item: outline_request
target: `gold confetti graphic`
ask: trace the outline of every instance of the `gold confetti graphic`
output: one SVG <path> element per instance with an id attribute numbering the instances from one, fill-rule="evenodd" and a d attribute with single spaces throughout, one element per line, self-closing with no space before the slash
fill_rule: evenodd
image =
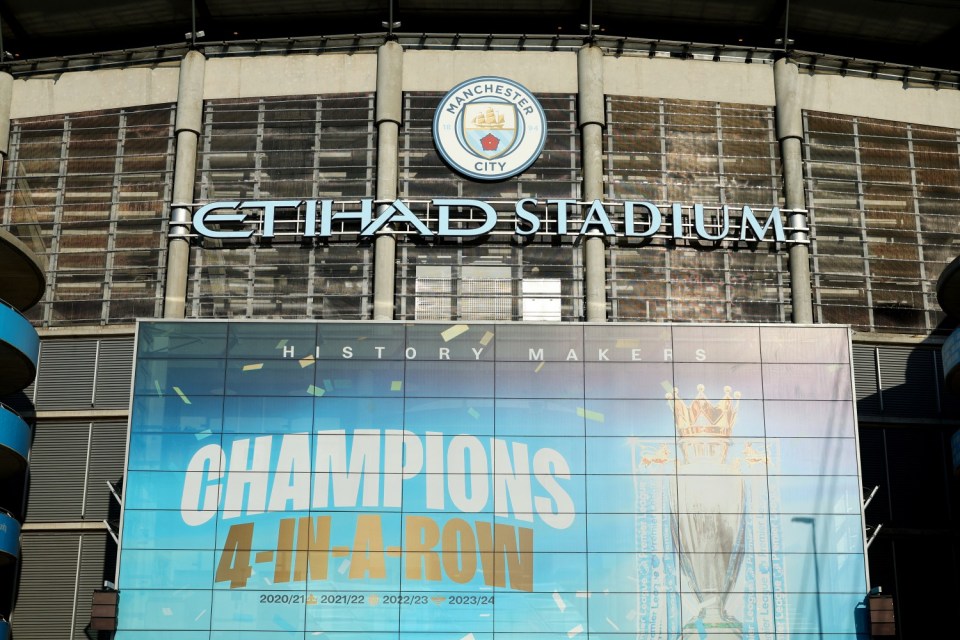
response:
<path id="1" fill-rule="evenodd" d="M 461 335 L 469 330 L 469 326 L 465 324 L 457 324 L 445 330 L 440 334 L 445 343 L 453 339 Z"/>
<path id="2" fill-rule="evenodd" d="M 192 404 L 188 397 L 187 397 L 179 387 L 173 386 L 172 388 L 184 403 L 188 405 Z"/>
<path id="3" fill-rule="evenodd" d="M 307 393 L 318 397 L 322 396 L 326 393 L 325 389 L 318 387 L 314 385 L 307 386 Z"/>
<path id="4" fill-rule="evenodd" d="M 299 360 L 299 365 L 300 363 L 301 368 L 305 368 L 314 364 L 315 364 L 316 360 L 312 354 L 311 354 Z"/>
<path id="5" fill-rule="evenodd" d="M 494 337 L 494 332 L 487 331 L 481 339 L 479 343 L 483 346 L 487 346 Z"/>
<path id="6" fill-rule="evenodd" d="M 391 385 L 390 390 L 394 392 L 398 392 L 402 390 L 402 385 L 403 385 L 402 381 L 398 380 L 396 380 L 391 382 Z"/>
<path id="7" fill-rule="evenodd" d="M 251 364 L 247 364 L 242 367 L 242 371 L 246 372 L 249 371 L 253 371 L 262 369 L 265 363 L 253 363 Z"/>
<path id="8" fill-rule="evenodd" d="M 561 612 L 564 612 L 567 606 L 563 599 L 557 591 L 553 591 L 553 599 L 556 605 Z"/>
<path id="9" fill-rule="evenodd" d="M 281 349 L 288 344 L 288 339 L 281 339 L 277 344 L 275 348 L 276 349 Z"/>
<path id="10" fill-rule="evenodd" d="M 582 407 L 577 407 L 577 416 L 593 421 L 601 423 L 605 423 L 605 417 L 603 413 L 586 409 Z"/>
<path id="11" fill-rule="evenodd" d="M 578 635 L 583 632 L 583 627 L 580 623 L 567 632 L 568 638 L 572 638 Z"/>
<path id="12" fill-rule="evenodd" d="M 545 362 L 540 362 L 536 368 L 535 369 L 535 373 L 539 373 L 541 371 L 545 364 Z"/>

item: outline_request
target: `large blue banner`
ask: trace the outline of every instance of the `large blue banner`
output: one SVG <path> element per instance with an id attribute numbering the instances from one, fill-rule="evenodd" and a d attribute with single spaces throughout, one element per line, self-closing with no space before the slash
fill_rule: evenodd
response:
<path id="1" fill-rule="evenodd" d="M 848 330 L 840 327 L 220 322 L 153 322 L 140 324 L 119 568 L 120 640 L 267 639 L 400 640 L 739 638 L 867 638 L 861 607 L 867 588 Z"/>

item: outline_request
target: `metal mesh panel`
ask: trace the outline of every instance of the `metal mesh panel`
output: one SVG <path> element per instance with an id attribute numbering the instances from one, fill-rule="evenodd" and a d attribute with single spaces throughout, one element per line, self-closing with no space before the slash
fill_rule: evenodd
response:
<path id="1" fill-rule="evenodd" d="M 954 325 L 943 316 L 935 297 L 936 278 L 956 254 L 955 244 L 960 236 L 955 219 L 956 202 L 960 199 L 960 158 L 958 154 L 958 132 L 954 130 L 805 111 L 805 171 L 807 182 L 807 205 L 811 212 L 815 307 L 819 321 L 850 323 L 861 329 L 894 332 L 947 331 Z"/>
<path id="2" fill-rule="evenodd" d="M 525 300 L 523 282 L 539 279 L 560 281 L 560 310 L 552 320 L 582 320 L 582 262 L 580 245 L 539 234 L 522 246 L 512 241 L 511 234 L 486 236 L 483 244 L 450 241 L 427 245 L 411 241 L 401 241 L 398 247 L 397 317 L 401 319 L 524 319 Z M 576 124 L 576 97 L 572 95 L 537 95 L 546 115 L 549 131 L 544 149 L 537 161 L 522 174 L 512 179 L 498 182 L 479 182 L 460 177 L 445 164 L 435 149 L 432 137 L 433 116 L 442 93 L 409 93 L 404 96 L 404 120 L 400 133 L 400 197 L 414 200 L 441 197 L 475 198 L 490 201 L 498 213 L 508 200 L 526 197 L 539 198 L 578 198 L 580 190 L 579 134 Z M 417 276 L 418 269 L 429 265 L 446 267 L 449 275 L 442 278 Z M 530 297 L 542 298 L 541 294 L 530 293 Z"/>
<path id="3" fill-rule="evenodd" d="M 607 197 L 628 200 L 762 206 L 781 205 L 778 151 L 772 108 L 760 106 L 612 96 L 608 98 L 605 159 Z M 781 322 L 789 316 L 789 280 L 784 253 L 768 246 L 749 246 L 695 247 L 657 238 L 643 243 L 620 238 L 612 242 L 608 254 L 608 296 L 613 320 L 691 320 Z"/>
<path id="4" fill-rule="evenodd" d="M 520 247 L 492 235 L 481 245 L 457 244 L 422 246 L 411 243 L 400 245 L 398 252 L 398 319 L 544 320 L 543 311 L 538 309 L 534 301 L 541 301 L 546 296 L 534 287 L 523 287 L 525 283 L 547 281 L 556 286 L 557 313 L 551 313 L 549 319 L 568 321 L 582 319 L 582 267 L 580 261 L 580 248 L 571 244 L 549 245 L 532 244 Z M 447 269 L 448 276 L 424 275 L 423 267 Z"/>
<path id="5" fill-rule="evenodd" d="M 372 196 L 375 177 L 374 102 L 373 94 L 260 98 L 207 101 L 197 177 L 197 201 L 258 199 L 355 198 Z M 369 319 L 372 252 L 367 244 L 352 242 L 304 247 L 300 240 L 278 236 L 261 244 L 206 239 L 192 250 L 187 310 L 188 317 L 244 317 Z"/>
<path id="6" fill-rule="evenodd" d="M 41 302 L 27 313 L 34 323 L 45 326 L 126 322 L 141 316 L 156 316 L 160 310 L 166 243 L 166 206 L 173 165 L 173 105 L 161 105 L 14 120 L 11 124 L 10 153 L 3 180 L 3 225 L 44 258 L 47 269 L 47 291 Z"/>

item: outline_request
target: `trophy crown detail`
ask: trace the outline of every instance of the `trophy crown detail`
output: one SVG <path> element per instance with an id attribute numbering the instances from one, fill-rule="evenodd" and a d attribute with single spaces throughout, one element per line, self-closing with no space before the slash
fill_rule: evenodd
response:
<path id="1" fill-rule="evenodd" d="M 726 438 L 731 437 L 737 415 L 741 395 L 739 391 L 733 393 L 730 386 L 724 386 L 724 397 L 716 404 L 711 403 L 706 397 L 704 384 L 699 384 L 697 397 L 688 405 L 680 398 L 679 388 L 675 388 L 665 396 L 675 415 L 675 426 L 680 437 L 713 437 Z"/>

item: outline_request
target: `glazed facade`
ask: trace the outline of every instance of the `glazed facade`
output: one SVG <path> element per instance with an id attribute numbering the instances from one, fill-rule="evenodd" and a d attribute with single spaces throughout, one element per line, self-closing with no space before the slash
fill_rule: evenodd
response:
<path id="1" fill-rule="evenodd" d="M 178 62 L 70 72 L 52 78 L 39 73 L 16 75 L 10 95 L 9 144 L 2 172 L 2 226 L 45 262 L 46 290 L 40 302 L 25 314 L 42 336 L 38 382 L 6 402 L 35 420 L 20 580 L 12 624 L 19 638 L 83 638 L 92 589 L 114 581 L 136 320 L 163 318 L 170 294 L 171 210 L 233 200 L 382 199 L 384 169 L 396 172 L 393 198 L 416 204 L 439 198 L 473 198 L 507 212 L 517 199 L 673 203 L 786 208 L 773 64 L 602 51 L 601 194 L 587 193 L 581 104 L 576 51 L 456 51 L 404 47 L 393 167 L 383 156 L 376 48 L 308 55 L 207 56 L 197 92 L 184 90 Z M 960 100 L 955 90 L 803 71 L 798 76 L 802 185 L 809 235 L 810 306 L 815 324 L 850 324 L 863 484 L 881 487 L 866 513 L 867 524 L 887 527 L 870 546 L 871 584 L 895 592 L 904 633 L 927 628 L 923 613 L 943 596 L 909 590 L 923 553 L 956 559 L 957 485 L 946 459 L 959 414 L 943 384 L 939 345 L 953 327 L 936 302 L 936 278 L 956 255 L 960 193 Z M 392 319 L 400 321 L 581 323 L 585 320 L 593 266 L 584 237 L 540 234 L 527 238 L 496 232 L 474 240 L 424 240 L 400 233 L 394 237 Z M 295 233 L 238 240 L 205 239 L 188 229 L 188 264 L 179 280 L 186 320 L 374 320 L 378 242 L 349 234 L 311 241 Z M 603 321 L 772 324 L 792 321 L 790 243 L 676 240 L 664 234 L 647 239 L 610 237 L 601 246 Z M 459 176 L 439 157 L 430 128 L 441 97 L 461 80 L 492 73 L 520 82 L 536 95 L 546 114 L 549 135 L 539 159 L 522 175 L 501 182 L 481 183 Z M 174 197 L 176 180 L 183 180 L 184 131 L 195 136 L 191 202 Z M 185 128 L 177 119 L 190 95 L 200 126 Z"/>

